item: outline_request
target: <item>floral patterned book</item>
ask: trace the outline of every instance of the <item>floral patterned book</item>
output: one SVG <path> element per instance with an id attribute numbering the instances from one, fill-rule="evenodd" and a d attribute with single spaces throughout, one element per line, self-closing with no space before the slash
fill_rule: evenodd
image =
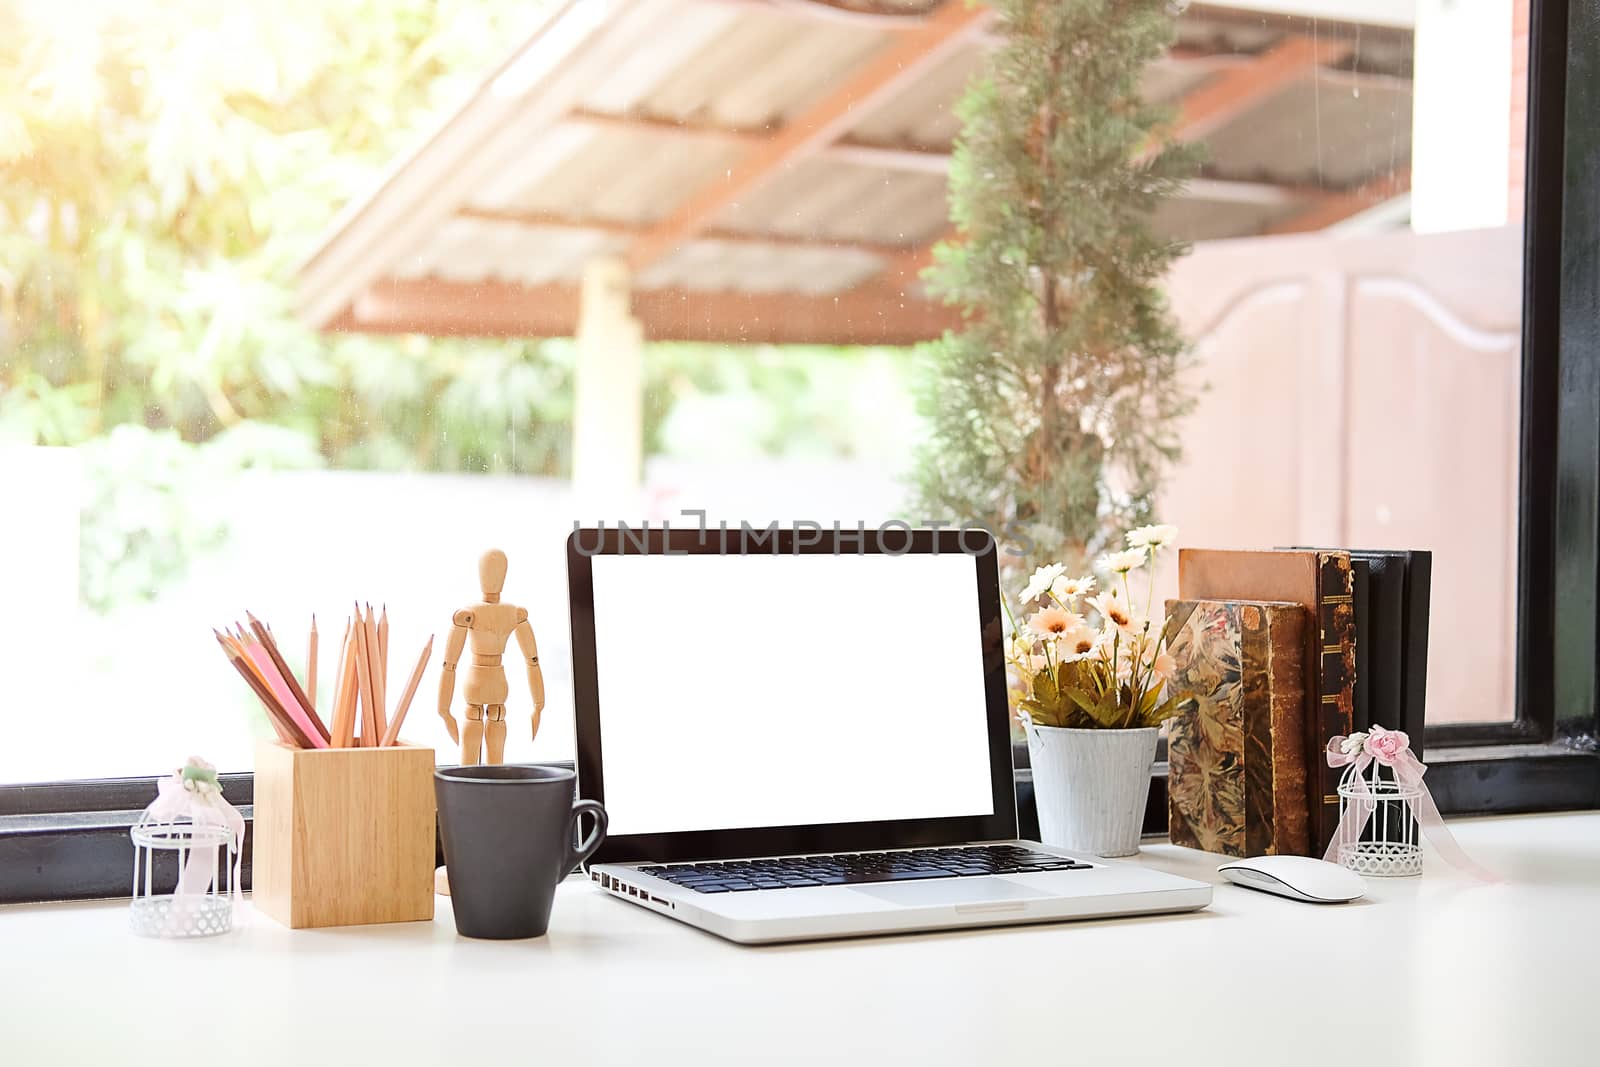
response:
<path id="1" fill-rule="evenodd" d="M 1181 549 L 1179 555 L 1179 594 L 1183 599 L 1247 600 L 1297 603 L 1305 610 L 1304 663 L 1305 754 L 1311 854 L 1320 856 L 1332 840 L 1339 820 L 1338 770 L 1326 766 L 1324 755 L 1329 739 L 1351 733 L 1356 655 L 1351 561 L 1348 551 L 1260 551 Z"/>
<path id="2" fill-rule="evenodd" d="M 1304 639 L 1307 612 L 1300 604 L 1246 601 L 1167 601 L 1173 635 L 1169 651 L 1177 663 L 1172 689 L 1191 697 L 1169 726 L 1169 838 L 1176 844 L 1237 857 L 1277 854 L 1306 855 L 1310 850 L 1304 734 Z"/>

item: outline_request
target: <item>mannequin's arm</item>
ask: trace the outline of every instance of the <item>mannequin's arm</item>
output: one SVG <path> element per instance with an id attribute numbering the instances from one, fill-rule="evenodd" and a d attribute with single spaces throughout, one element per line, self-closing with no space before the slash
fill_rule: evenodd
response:
<path id="1" fill-rule="evenodd" d="M 528 682 L 534 705 L 531 734 L 536 738 L 540 725 L 542 711 L 545 705 L 545 692 L 542 670 L 539 664 L 538 653 L 535 635 L 524 611 L 519 611 L 519 622 L 514 632 L 520 648 L 527 662 Z"/>
<path id="2" fill-rule="evenodd" d="M 456 677 L 456 666 L 463 651 L 473 617 L 471 611 L 463 610 L 454 614 L 452 629 L 447 639 L 440 676 L 437 711 L 447 727 L 452 743 L 459 743 L 458 726 L 451 713 Z"/>

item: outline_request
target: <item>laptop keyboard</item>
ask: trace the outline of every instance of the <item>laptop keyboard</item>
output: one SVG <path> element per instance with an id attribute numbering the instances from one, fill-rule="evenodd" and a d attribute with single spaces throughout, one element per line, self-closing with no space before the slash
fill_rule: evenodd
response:
<path id="1" fill-rule="evenodd" d="M 1093 865 L 1012 845 L 992 845 L 694 863 L 638 867 L 639 871 L 700 893 L 713 893 L 992 875 L 1091 869 Z"/>

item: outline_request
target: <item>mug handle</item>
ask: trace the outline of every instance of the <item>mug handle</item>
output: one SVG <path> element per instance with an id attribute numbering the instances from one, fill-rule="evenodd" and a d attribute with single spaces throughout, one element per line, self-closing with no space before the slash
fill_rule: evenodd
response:
<path id="1" fill-rule="evenodd" d="M 602 805 L 597 800 L 581 799 L 574 803 L 568 825 L 566 840 L 568 851 L 568 856 L 563 877 L 575 870 L 595 852 L 605 839 L 608 823 L 608 817 Z M 581 827 L 582 816 L 586 813 L 594 815 L 595 824 L 588 837 L 574 847 L 572 843 Z"/>

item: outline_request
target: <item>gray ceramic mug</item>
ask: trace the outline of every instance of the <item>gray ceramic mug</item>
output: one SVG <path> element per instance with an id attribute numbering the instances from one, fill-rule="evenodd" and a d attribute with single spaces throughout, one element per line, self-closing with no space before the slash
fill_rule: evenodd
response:
<path id="1" fill-rule="evenodd" d="M 456 928 L 462 936 L 490 939 L 516 939 L 542 936 L 547 930 L 556 885 L 590 856 L 605 839 L 607 815 L 598 801 L 574 800 L 575 772 L 562 767 L 512 764 L 445 767 L 435 770 L 435 790 Z M 582 816 L 587 813 L 596 821 L 590 834 L 577 844 Z"/>

